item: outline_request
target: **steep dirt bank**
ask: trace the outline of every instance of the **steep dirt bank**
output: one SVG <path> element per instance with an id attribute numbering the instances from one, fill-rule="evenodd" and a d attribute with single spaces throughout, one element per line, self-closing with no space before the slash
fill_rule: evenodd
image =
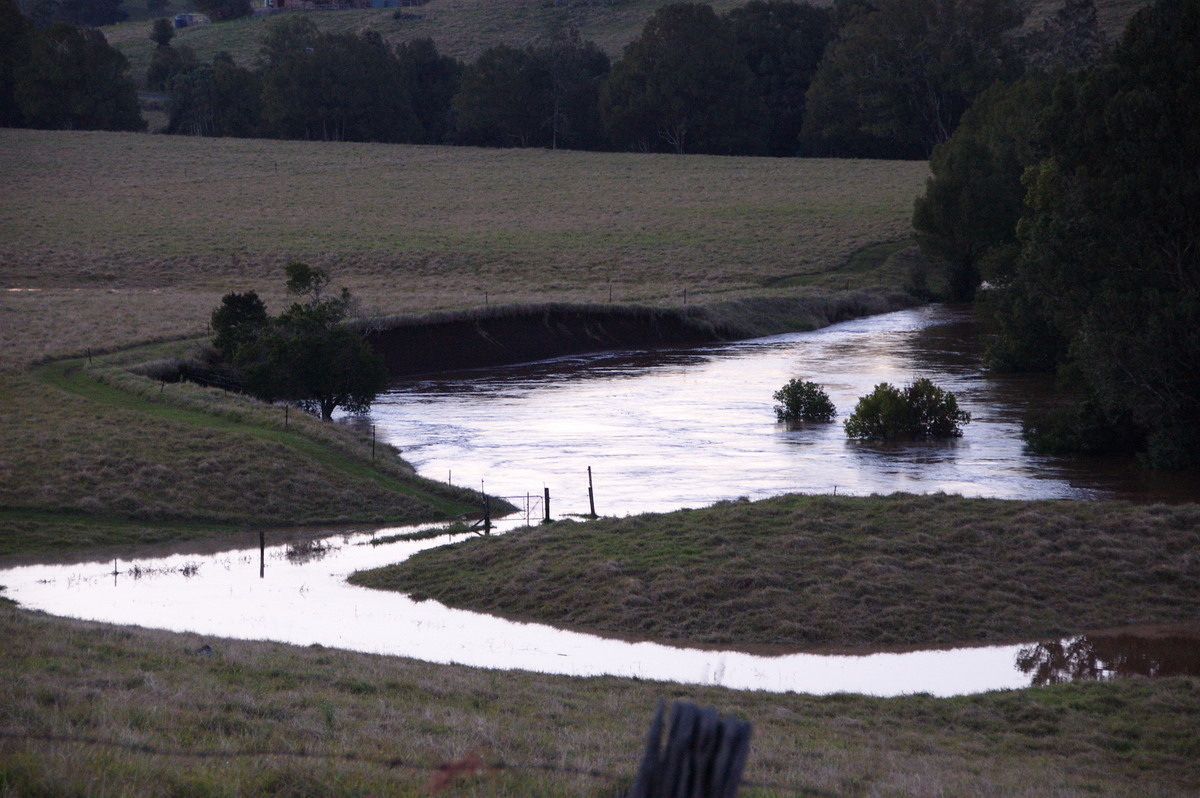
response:
<path id="1" fill-rule="evenodd" d="M 392 317 L 372 325 L 367 339 L 383 356 L 392 376 L 470 368 L 496 366 L 613 349 L 682 346 L 740 339 L 797 330 L 814 329 L 848 319 L 912 306 L 917 300 L 901 292 L 861 291 L 829 295 L 751 298 L 713 305 L 670 308 L 624 305 L 574 305 L 562 304 L 499 306 L 452 313 Z"/>

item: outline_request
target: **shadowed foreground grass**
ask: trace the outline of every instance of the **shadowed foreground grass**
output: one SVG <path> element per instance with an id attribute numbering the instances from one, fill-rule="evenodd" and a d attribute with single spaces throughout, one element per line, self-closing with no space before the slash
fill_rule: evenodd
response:
<path id="1" fill-rule="evenodd" d="M 566 522 L 425 551 L 398 565 L 355 574 L 352 583 L 432 597 L 448 605 L 612 635 L 682 643 L 785 646 L 794 648 L 945 644 L 1036 639 L 1128 625 L 1196 621 L 1200 616 L 1200 505 L 1157 506 L 1059 501 L 1015 501 L 903 495 L 869 498 L 791 495 L 752 503 L 728 502 L 704 509 L 580 523 Z"/>
<path id="2" fill-rule="evenodd" d="M 160 795 L 417 796 L 437 766 L 477 750 L 488 764 L 506 763 L 505 769 L 467 777 L 444 794 L 462 796 L 613 796 L 629 785 L 656 700 L 682 698 L 752 721 L 755 730 L 742 795 L 1184 796 L 1200 790 L 1200 682 L 1187 678 L 1079 684 L 958 698 L 777 695 L 609 678 L 582 679 L 427 664 L 405 659 L 266 643 L 214 639 L 50 618 L 3 604 L 0 615 L 0 795 L 156 796 Z"/>

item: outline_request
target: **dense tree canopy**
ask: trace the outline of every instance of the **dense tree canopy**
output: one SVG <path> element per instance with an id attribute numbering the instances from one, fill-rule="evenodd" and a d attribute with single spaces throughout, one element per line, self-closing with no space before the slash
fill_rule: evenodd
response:
<path id="1" fill-rule="evenodd" d="M 13 95 L 24 125 L 37 128 L 62 129 L 139 130 L 145 127 L 139 111 L 134 83 L 127 75 L 128 63 L 124 56 L 110 46 L 102 33 L 95 28 L 79 28 L 63 23 L 56 23 L 42 31 L 31 34 L 27 41 L 27 60 L 13 69 Z"/>
<path id="2" fill-rule="evenodd" d="M 411 140 L 417 133 L 417 125 L 397 63 L 378 33 L 369 30 L 360 35 L 319 32 L 308 17 L 288 17 L 270 27 L 263 43 L 264 68 L 262 72 L 264 124 L 273 134 L 285 138 L 394 142 Z"/>
<path id="3" fill-rule="evenodd" d="M 1092 68 L 1060 80 L 1040 129 L 1040 159 L 1026 176 L 1028 215 L 1017 227 L 1023 250 L 1010 275 L 1000 283 L 995 311 L 1001 326 L 997 347 L 1014 359 L 1023 355 L 1038 366 L 1050 360 L 1077 379 L 1094 409 L 1111 420 L 1129 418 L 1147 432 L 1150 460 L 1165 466 L 1200 465 L 1200 169 L 1200 13 L 1196 0 L 1161 0 L 1132 19 L 1121 42 Z"/>
<path id="4" fill-rule="evenodd" d="M 430 38 L 409 41 L 396 47 L 396 56 L 404 85 L 418 126 L 413 143 L 435 144 L 447 142 L 453 127 L 451 101 L 459 89 L 463 65 L 449 56 L 440 55 Z"/>
<path id="5" fill-rule="evenodd" d="M 975 97 L 997 80 L 1014 77 L 1020 70 L 1020 59 L 1012 32 L 1024 21 L 1023 6 L 1018 0 L 881 0 L 871 6 L 848 14 L 848 20 L 826 52 L 809 89 L 807 111 L 802 132 L 807 151 L 819 155 L 927 158 L 937 144 L 947 140 Z"/>
<path id="6" fill-rule="evenodd" d="M 734 32 L 742 58 L 752 73 L 751 92 L 757 102 L 761 120 L 757 134 L 761 138 L 755 152 L 776 156 L 796 155 L 804 115 L 806 94 L 826 48 L 833 36 L 833 19 L 827 10 L 785 0 L 752 0 L 745 5 L 730 11 L 726 17 Z"/>
<path id="7" fill-rule="evenodd" d="M 947 295 L 956 300 L 971 300 L 981 279 L 981 268 L 991 280 L 1004 280 L 1015 252 L 1017 223 L 1024 208 L 1025 190 L 1020 180 L 1026 168 L 1035 161 L 1033 140 L 1053 85 L 1053 78 L 1042 73 L 1032 73 L 1015 83 L 999 85 L 985 92 L 965 114 L 951 139 L 935 147 L 930 163 L 931 174 L 924 194 L 916 199 L 912 224 L 923 252 L 944 267 Z"/>
<path id="8" fill-rule="evenodd" d="M 351 295 L 345 289 L 335 298 L 322 295 L 330 276 L 322 269 L 297 262 L 288 265 L 288 291 L 303 298 L 277 317 L 271 318 L 256 293 L 229 293 L 212 313 L 213 346 L 236 372 L 238 382 L 251 394 L 268 401 L 292 401 L 328 421 L 337 407 L 352 412 L 365 412 L 386 383 L 386 370 L 381 359 L 356 331 L 343 323 L 352 305 Z"/>
<path id="9" fill-rule="evenodd" d="M 600 95 L 601 114 L 611 140 L 620 147 L 644 151 L 727 153 L 744 150 L 746 121 L 751 115 L 751 74 L 741 55 L 734 32 L 706 4 L 680 3 L 663 6 L 650 18 L 640 36 L 627 46 Z"/>

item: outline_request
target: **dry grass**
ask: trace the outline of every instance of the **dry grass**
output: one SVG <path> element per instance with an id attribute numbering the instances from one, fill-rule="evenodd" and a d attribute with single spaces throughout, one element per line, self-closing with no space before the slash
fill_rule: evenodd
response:
<path id="1" fill-rule="evenodd" d="M 1200 786 L 1200 691 L 1194 678 L 1081 684 L 951 699 L 780 695 L 607 678 L 584 679 L 438 665 L 333 650 L 199 637 L 54 619 L 0 605 L 0 789 L 4 795 L 86 794 L 93 796 L 208 795 L 417 796 L 436 766 L 478 749 L 489 763 L 506 762 L 508 771 L 465 779 L 444 794 L 466 796 L 612 796 L 629 784 L 656 701 L 683 698 L 752 721 L 755 730 L 742 795 L 1093 796 L 1192 796 Z M 213 653 L 195 653 L 206 643 Z"/>
<path id="2" fill-rule="evenodd" d="M 775 644 L 794 648 L 948 644 L 1038 639 L 1126 625 L 1195 621 L 1200 609 L 1200 505 L 1136 506 L 1117 503 L 1014 501 L 897 495 L 888 497 L 785 496 L 754 503 L 722 503 L 711 508 L 576 524 L 568 522 L 426 551 L 398 565 L 353 575 L 354 583 L 426 595 L 452 606 L 618 636 L 697 644 Z"/>
<path id="3" fill-rule="evenodd" d="M 142 134 L 68 133 L 0 130 L 0 167 L 6 190 L 0 209 L 0 363 L 11 368 L 43 356 L 204 332 L 210 309 L 230 290 L 255 289 L 279 306 L 284 262 L 295 257 L 326 266 L 364 301 L 366 311 L 413 312 L 522 301 L 608 302 L 653 303 L 706 302 L 736 296 L 797 291 L 779 284 L 801 275 L 812 289 L 863 246 L 908 236 L 911 203 L 927 175 L 924 163 L 658 156 L 155 137 Z M 870 284 L 869 274 L 835 277 L 838 288 Z"/>

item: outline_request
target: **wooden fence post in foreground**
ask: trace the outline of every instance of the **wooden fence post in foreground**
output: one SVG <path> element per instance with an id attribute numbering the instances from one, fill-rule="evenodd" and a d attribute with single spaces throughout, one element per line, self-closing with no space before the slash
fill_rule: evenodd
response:
<path id="1" fill-rule="evenodd" d="M 669 729 L 664 749 L 662 741 L 664 725 L 665 703 L 661 698 L 647 737 L 645 751 L 633 786 L 626 798 L 673 798 L 680 795 L 689 798 L 736 798 L 748 752 L 752 728 L 751 723 L 733 718 L 721 718 L 714 709 L 698 707 L 688 702 L 677 701 L 672 704 Z"/>

